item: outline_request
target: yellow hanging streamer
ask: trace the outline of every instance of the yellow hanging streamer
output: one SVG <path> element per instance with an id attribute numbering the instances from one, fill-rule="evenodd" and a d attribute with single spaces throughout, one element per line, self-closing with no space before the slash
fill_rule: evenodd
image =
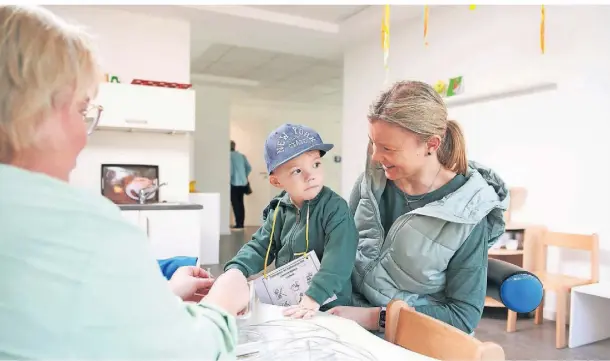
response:
<path id="1" fill-rule="evenodd" d="M 267 277 L 267 268 L 269 256 L 272 245 L 276 222 L 279 206 L 279 201 L 274 211 L 272 225 L 269 242 L 265 257 L 263 275 L 266 280 Z M 309 239 L 308 234 L 309 236 L 309 203 L 307 208 L 306 223 L 306 247 L 305 252 L 299 253 L 295 253 L 296 256 L 303 256 L 307 257 L 308 251 Z"/>
<path id="2" fill-rule="evenodd" d="M 427 47 L 428 43 L 427 39 L 428 29 L 429 12 L 429 8 L 428 5 L 425 5 L 424 8 L 424 43 Z"/>
<path id="3" fill-rule="evenodd" d="M 540 43 L 541 53 L 545 55 L 545 9 L 544 5 L 541 5 L 541 14 L 540 33 Z"/>
<path id="4" fill-rule="evenodd" d="M 386 79 L 385 81 L 387 84 L 389 71 L 388 64 L 389 53 L 390 31 L 390 9 L 389 5 L 385 5 L 383 18 L 382 19 L 381 34 L 382 32 L 382 45 L 384 60 L 384 67 L 386 74 Z"/>
<path id="5" fill-rule="evenodd" d="M 382 48 L 384 52 L 385 52 L 389 51 L 389 40 L 390 24 L 389 20 L 390 16 L 390 12 L 389 5 L 385 5 L 384 14 L 382 20 L 382 24 L 381 28 L 382 34 Z"/>

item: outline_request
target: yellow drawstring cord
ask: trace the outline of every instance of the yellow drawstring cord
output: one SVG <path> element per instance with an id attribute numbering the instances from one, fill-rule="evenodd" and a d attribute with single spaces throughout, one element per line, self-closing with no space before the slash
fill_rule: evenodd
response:
<path id="1" fill-rule="evenodd" d="M 266 280 L 267 276 L 267 271 L 268 259 L 272 244 L 273 238 L 279 206 L 279 201 L 274 211 L 272 226 L 272 229 L 270 235 L 270 239 L 265 258 L 263 275 Z M 309 203 L 308 205 L 306 219 L 306 248 L 305 252 L 301 253 L 294 253 L 298 256 L 303 255 L 306 257 L 308 252 L 309 236 L 308 238 L 309 222 Z"/>
<path id="2" fill-rule="evenodd" d="M 266 280 L 267 277 L 267 269 L 268 259 L 272 244 L 273 240 L 273 236 L 274 234 L 277 215 L 279 207 L 279 201 L 274 211 L 272 226 L 272 228 L 270 236 L 270 241 L 267 250 L 265 258 L 263 275 Z"/>

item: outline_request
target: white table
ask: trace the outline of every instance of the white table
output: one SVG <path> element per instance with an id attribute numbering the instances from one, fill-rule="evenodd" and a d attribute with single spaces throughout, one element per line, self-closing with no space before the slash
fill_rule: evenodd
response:
<path id="1" fill-rule="evenodd" d="M 319 313 L 319 315 L 309 320 L 303 320 L 298 322 L 312 323 L 323 327 L 335 333 L 338 337 L 340 341 L 356 346 L 367 351 L 379 361 L 386 360 L 432 361 L 433 359 L 413 352 L 390 343 L 372 334 L 353 321 L 330 315 L 323 313 Z M 259 325 L 264 322 L 278 320 L 287 320 L 282 314 L 283 307 L 257 303 L 254 307 L 251 317 L 246 320 L 240 320 L 238 324 L 242 327 L 250 325 Z"/>
<path id="2" fill-rule="evenodd" d="M 569 348 L 577 347 L 605 339 L 610 337 L 610 315 L 607 310 L 610 310 L 610 283 L 597 283 L 588 285 L 573 287 L 571 293 L 570 321 L 569 328 Z"/>

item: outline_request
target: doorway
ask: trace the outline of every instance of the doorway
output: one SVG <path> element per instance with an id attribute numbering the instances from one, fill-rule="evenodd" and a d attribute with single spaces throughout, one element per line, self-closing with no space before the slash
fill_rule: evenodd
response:
<path id="1" fill-rule="evenodd" d="M 264 142 L 268 133 L 266 127 L 245 126 L 241 123 L 232 122 L 230 131 L 231 139 L 235 141 L 237 150 L 246 156 L 252 168 L 249 178 L 252 194 L 244 196 L 245 214 L 244 226 L 262 226 L 262 211 L 269 203 L 273 196 L 278 193 L 276 189 L 269 184 L 267 172 L 263 154 L 263 148 Z M 234 215 L 231 211 L 231 224 L 234 224 Z"/>

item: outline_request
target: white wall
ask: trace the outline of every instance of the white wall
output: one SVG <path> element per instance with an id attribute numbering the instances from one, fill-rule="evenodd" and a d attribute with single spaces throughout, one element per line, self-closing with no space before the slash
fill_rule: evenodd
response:
<path id="1" fill-rule="evenodd" d="M 524 100 L 496 103 L 494 110 L 485 105 L 467 110 L 456 108 L 449 111 L 470 124 L 466 132 L 468 147 L 475 154 L 481 154 L 483 145 L 496 147 L 495 152 L 504 154 L 501 160 L 488 157 L 488 165 L 501 167 L 507 180 L 530 185 L 529 221 L 540 222 L 555 230 L 569 232 L 599 232 L 601 239 L 601 280 L 610 281 L 610 231 L 606 225 L 610 216 L 607 206 L 610 202 L 606 184 L 609 174 L 607 157 L 610 153 L 610 146 L 606 140 L 610 90 L 608 90 L 610 49 L 606 45 L 610 40 L 610 6 L 546 6 L 546 55 L 540 55 L 539 38 L 540 6 L 478 6 L 475 11 L 469 11 L 467 6 L 443 10 L 430 9 L 429 46 L 424 47 L 420 20 L 406 25 L 391 23 L 390 80 L 415 79 L 432 83 L 438 80 L 460 75 L 465 77 L 466 94 L 483 94 L 510 86 L 531 84 L 544 80 L 558 82 L 558 91 L 537 102 Z M 344 154 L 342 190 L 344 197 L 348 195 L 358 174 L 363 170 L 367 140 L 366 114 L 368 106 L 383 87 L 384 76 L 378 35 L 372 34 L 369 40 L 347 51 L 344 60 L 343 148 Z M 562 251 L 549 253 L 548 266 L 551 271 L 584 276 L 588 275 L 588 259 L 574 252 Z M 506 138 L 509 133 L 513 136 L 524 135 L 514 142 L 514 167 L 505 168 L 511 150 L 499 148 L 510 146 Z M 554 313 L 554 300 L 552 296 L 547 299 L 546 315 L 552 317 Z M 488 124 L 480 125 L 488 132 L 478 131 L 474 120 L 498 125 L 493 131 Z M 515 116 L 529 118 L 511 122 L 502 110 Z M 499 140 L 495 144 L 489 138 Z"/>
<path id="2" fill-rule="evenodd" d="M 193 137 L 193 155 L 191 165 L 191 173 L 196 182 L 197 191 L 203 193 L 220 193 L 220 234 L 229 234 L 230 188 L 230 162 L 229 125 L 231 98 L 231 90 L 213 87 L 195 86 L 196 94 L 196 130 Z"/>
<path id="3" fill-rule="evenodd" d="M 118 76 L 124 81 L 130 82 L 133 78 L 190 83 L 190 25 L 188 21 L 175 19 L 156 17 L 112 9 L 91 8 L 87 6 L 76 5 L 74 6 L 46 6 L 53 12 L 65 19 L 83 26 L 93 36 L 104 66 L 104 70 Z"/>
<path id="4" fill-rule="evenodd" d="M 161 80 L 190 83 L 190 23 L 183 21 L 149 16 L 108 9 L 94 9 L 84 6 L 48 6 L 49 9 L 65 19 L 83 26 L 94 36 L 103 64 L 104 71 L 119 76 L 122 82 L 130 83 L 133 78 L 155 80 Z M 100 164 L 105 163 L 142 163 L 159 165 L 161 181 L 169 184 L 160 191 L 161 200 L 186 200 L 188 195 L 190 144 L 188 136 L 177 136 L 143 133 L 100 132 L 91 137 L 90 142 L 78 159 L 78 163 L 70 178 L 73 183 L 99 192 L 100 176 Z"/>
<path id="5" fill-rule="evenodd" d="M 280 191 L 268 184 L 266 165 L 264 161 L 264 143 L 268 134 L 283 123 L 301 124 L 312 127 L 319 132 L 324 142 L 332 143 L 336 146 L 323 159 L 323 165 L 325 169 L 325 185 L 340 193 L 342 163 L 334 163 L 334 156 L 342 154 L 341 127 L 341 109 L 337 107 L 327 107 L 315 105 L 297 105 L 279 102 L 274 103 L 233 107 L 231 117 L 231 139 L 236 140 L 237 150 L 246 155 L 253 168 L 250 178 L 253 194 L 245 197 L 246 214 L 245 225 L 257 226 L 261 224 L 262 209 L 268 204 L 270 199 Z"/>

